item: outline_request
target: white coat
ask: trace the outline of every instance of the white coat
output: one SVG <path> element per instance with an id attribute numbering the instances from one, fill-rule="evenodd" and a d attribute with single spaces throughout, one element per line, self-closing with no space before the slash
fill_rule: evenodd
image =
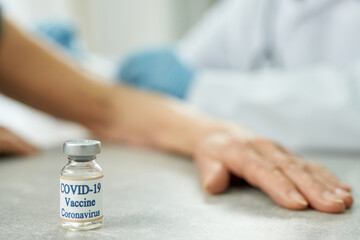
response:
<path id="1" fill-rule="evenodd" d="M 241 123 L 254 131 L 271 138 L 294 149 L 313 148 L 360 151 L 360 1 L 354 0 L 228 0 L 219 3 L 205 15 L 204 19 L 179 43 L 180 56 L 198 66 L 200 70 L 187 97 L 195 107 L 213 116 Z"/>

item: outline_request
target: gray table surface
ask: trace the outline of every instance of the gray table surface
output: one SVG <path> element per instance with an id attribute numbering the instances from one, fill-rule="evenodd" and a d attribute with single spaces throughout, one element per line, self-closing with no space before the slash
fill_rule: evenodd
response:
<path id="1" fill-rule="evenodd" d="M 322 154 L 306 155 L 325 165 L 354 187 L 355 203 L 353 208 L 342 214 L 325 214 L 310 209 L 305 211 L 290 211 L 277 206 L 271 199 L 258 190 L 245 186 L 233 187 L 225 194 L 218 196 L 211 196 L 203 192 L 193 163 L 187 159 L 149 150 L 110 146 L 106 145 L 98 160 L 105 172 L 104 187 L 104 202 L 105 224 L 100 229 L 83 232 L 74 232 L 63 229 L 59 226 L 59 171 L 66 162 L 66 157 L 60 149 L 49 150 L 29 158 L 10 158 L 0 160 L 0 239 L 287 239 L 360 239 L 360 155 Z"/>

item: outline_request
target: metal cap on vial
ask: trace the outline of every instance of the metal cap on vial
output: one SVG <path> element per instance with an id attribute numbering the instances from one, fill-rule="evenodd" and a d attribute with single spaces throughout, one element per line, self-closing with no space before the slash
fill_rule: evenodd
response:
<path id="1" fill-rule="evenodd" d="M 63 152 L 68 155 L 71 156 L 93 156 L 99 154 L 101 151 L 101 145 L 100 141 L 94 140 L 68 140 L 70 141 L 65 141 L 63 145 Z"/>

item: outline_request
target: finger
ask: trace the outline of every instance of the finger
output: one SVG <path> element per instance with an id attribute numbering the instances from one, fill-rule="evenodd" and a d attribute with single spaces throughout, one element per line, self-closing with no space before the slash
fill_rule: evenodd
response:
<path id="1" fill-rule="evenodd" d="M 335 192 L 335 194 L 342 198 L 345 204 L 346 208 L 350 208 L 353 205 L 354 201 L 353 197 L 352 197 L 351 193 L 348 193 L 350 192 L 344 190 L 341 188 L 336 188 L 334 192 Z"/>
<path id="2" fill-rule="evenodd" d="M 324 167 L 316 163 L 310 161 L 306 161 L 302 160 L 307 166 L 308 164 L 309 173 L 311 174 L 315 181 L 316 181 L 325 189 L 326 189 L 334 194 L 335 194 L 344 201 L 346 209 L 351 207 L 353 203 L 353 199 L 350 193 L 342 188 L 340 186 L 340 181 L 330 172 Z"/>
<path id="3" fill-rule="evenodd" d="M 336 187 L 342 189 L 348 192 L 351 192 L 351 187 L 347 184 L 342 182 L 333 174 L 325 168 L 319 164 L 311 162 L 310 161 L 310 166 L 312 170 L 320 173 L 324 179 L 325 179 L 334 185 L 338 186 Z"/>
<path id="4" fill-rule="evenodd" d="M 2 154 L 7 155 L 29 155 L 37 151 L 37 148 L 32 145 L 28 144 L 28 143 L 15 136 L 11 136 L 13 137 L 6 139 L 2 139 L 0 142 L 0 147 L 2 150 Z"/>
<path id="5" fill-rule="evenodd" d="M 341 181 L 339 183 L 340 188 L 348 192 L 351 192 L 352 190 L 351 186 L 348 184 Z"/>
<path id="6" fill-rule="evenodd" d="M 336 182 L 333 182 L 329 181 L 327 177 L 321 174 L 321 173 L 322 172 L 317 169 L 313 170 L 312 168 L 311 173 L 314 179 L 323 185 L 324 187 L 325 188 L 335 194 L 343 200 L 346 208 L 350 208 L 351 207 L 353 203 L 353 199 L 351 194 L 341 188 L 339 188 Z"/>
<path id="7" fill-rule="evenodd" d="M 13 142 L 7 141 L 0 141 L 0 146 L 1 150 L 0 154 L 3 155 L 12 155 L 21 154 L 19 149 L 18 148 Z"/>
<path id="8" fill-rule="evenodd" d="M 313 208 L 322 212 L 335 213 L 343 212 L 345 208 L 345 204 L 342 198 L 330 191 L 322 184 L 318 181 L 305 169 L 303 165 L 294 162 L 281 166 L 284 173 L 290 178 L 300 191 L 305 197 Z"/>
<path id="9" fill-rule="evenodd" d="M 332 192 L 327 189 L 311 175 L 306 164 L 298 160 L 293 156 L 285 154 L 273 145 L 264 142 L 260 144 L 257 144 L 257 148 L 262 152 L 270 159 L 279 166 L 284 173 L 295 185 L 314 209 L 324 212 L 332 213 L 336 213 L 343 212 L 345 208 L 345 204 L 343 200 L 338 196 Z"/>
<path id="10" fill-rule="evenodd" d="M 28 153 L 22 149 L 19 145 L 14 142 L 10 141 L 6 141 L 8 142 L 2 142 L 1 147 L 2 151 L 1 152 L 2 155 L 25 155 Z"/>
<path id="11" fill-rule="evenodd" d="M 341 181 L 333 174 L 324 167 L 322 165 L 309 161 L 308 162 L 311 166 L 311 168 L 315 168 L 317 171 L 321 172 L 324 178 L 328 181 L 340 188 L 348 192 L 351 192 L 351 186 Z M 267 147 L 271 149 L 274 149 L 281 152 L 283 154 L 297 158 L 299 158 L 290 152 L 290 151 L 283 147 L 266 139 L 262 139 L 262 145 Z"/>
<path id="12" fill-rule="evenodd" d="M 207 157 L 197 157 L 196 161 L 198 166 L 203 184 L 205 190 L 212 194 L 218 194 L 223 192 L 229 187 L 230 181 L 230 174 L 223 163 L 217 160 L 212 159 Z"/>
<path id="13" fill-rule="evenodd" d="M 311 166 L 311 168 L 315 168 L 317 170 L 322 173 L 323 177 L 333 184 L 342 189 L 346 191 L 351 192 L 351 186 L 341 181 L 333 174 L 324 167 L 322 165 L 315 163 L 311 161 L 307 161 Z M 262 145 L 267 145 L 271 147 L 269 148 L 274 148 L 284 154 L 290 156 L 297 158 L 299 158 L 293 154 L 288 150 L 280 145 L 277 144 L 265 139 L 265 144 Z M 264 144 L 264 140 L 263 138 L 263 142 Z"/>
<path id="14" fill-rule="evenodd" d="M 31 144 L 19 137 L 16 137 L 16 142 L 15 140 L 18 149 L 24 154 L 27 155 L 33 154 L 39 150 L 35 147 L 35 146 Z"/>
<path id="15" fill-rule="evenodd" d="M 288 209 L 299 210 L 307 208 L 308 204 L 302 195 L 298 192 L 296 188 L 275 166 L 269 162 L 263 160 L 250 146 L 237 152 L 237 154 L 232 157 L 228 157 L 226 161 L 230 170 L 235 174 L 245 179 L 251 185 L 258 187 L 266 193 L 279 205 Z"/>

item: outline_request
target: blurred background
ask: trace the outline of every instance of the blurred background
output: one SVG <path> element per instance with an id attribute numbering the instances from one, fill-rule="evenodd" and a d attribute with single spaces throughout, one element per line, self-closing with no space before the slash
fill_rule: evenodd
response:
<path id="1" fill-rule="evenodd" d="M 20 24 L 31 29 L 37 24 L 51 20 L 69 21 L 75 24 L 78 28 L 80 37 L 86 45 L 86 48 L 93 53 L 110 58 L 121 58 L 125 55 L 134 50 L 142 47 L 167 43 L 171 43 L 180 38 L 202 15 L 202 13 L 216 0 L 152 0 L 150 1 L 144 0 L 44 0 L 1 0 L 0 2 L 6 15 Z"/>
<path id="2" fill-rule="evenodd" d="M 175 43 L 194 23 L 198 21 L 206 10 L 216 0 L 150 0 L 21 0 L 0 0 L 2 11 L 5 16 L 30 31 L 49 40 L 54 36 L 68 48 L 66 52 L 71 52 L 75 55 L 87 54 L 80 57 L 81 62 L 86 68 L 106 77 L 113 77 L 115 62 L 120 61 L 134 51 L 150 46 Z M 0 126 L 6 127 L 30 142 L 42 148 L 49 148 L 57 146 L 67 139 L 74 138 L 89 137 L 87 131 L 82 127 L 73 123 L 65 122 L 31 108 L 0 94 Z M 76 43 L 76 46 L 67 46 L 69 42 Z M 64 22 L 66 31 L 73 30 L 69 32 L 63 32 Z M 58 30 L 60 25 L 60 35 Z"/>
<path id="3" fill-rule="evenodd" d="M 354 23 L 360 21 L 360 5 L 358 1 L 278 1 L 259 1 L 263 4 L 250 0 L 245 1 L 195 0 L 0 0 L 1 8 L 6 16 L 55 47 L 59 48 L 88 70 L 100 75 L 99 80 L 112 80 L 184 99 L 193 107 L 213 117 L 241 124 L 292 149 L 314 148 L 325 149 L 358 150 L 360 141 L 359 108 L 360 50 L 359 46 L 360 32 Z M 53 147 L 68 139 L 86 137 L 88 133 L 84 128 L 52 117 L 0 95 L 0 124 L 40 147 Z M 217 6 L 210 11 L 204 21 L 182 41 L 178 41 L 200 20 L 211 6 L 218 2 Z M 181 43 L 170 50 L 169 44 Z"/>

